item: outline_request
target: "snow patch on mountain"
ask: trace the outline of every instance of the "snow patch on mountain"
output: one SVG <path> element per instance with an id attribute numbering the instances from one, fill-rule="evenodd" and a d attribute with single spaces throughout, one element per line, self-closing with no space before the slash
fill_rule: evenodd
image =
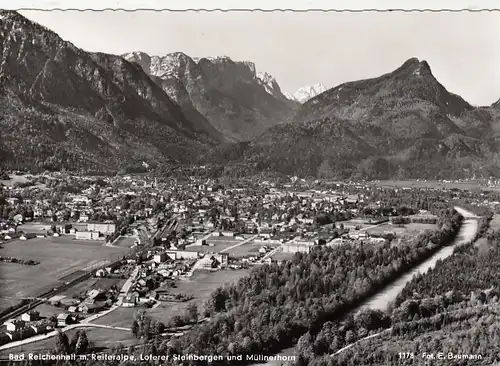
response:
<path id="1" fill-rule="evenodd" d="M 258 80 L 259 84 L 263 86 L 265 88 L 266 92 L 274 96 L 278 97 L 282 97 L 283 95 L 280 87 L 275 78 L 266 72 L 258 72 L 256 76 L 257 81 Z"/>
<path id="2" fill-rule="evenodd" d="M 304 103 L 310 99 L 326 91 L 327 89 L 322 83 L 318 83 L 311 86 L 304 87 L 300 88 L 293 94 L 287 93 L 283 93 L 288 99 L 302 103 Z"/>

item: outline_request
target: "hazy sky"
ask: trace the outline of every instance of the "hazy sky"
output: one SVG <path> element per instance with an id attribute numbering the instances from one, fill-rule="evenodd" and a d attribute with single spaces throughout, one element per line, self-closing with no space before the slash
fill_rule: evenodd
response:
<path id="1" fill-rule="evenodd" d="M 500 99 L 500 13 L 290 13 L 234 12 L 230 13 L 188 12 L 68 12 L 55 11 L 51 12 L 23 11 L 23 15 L 55 31 L 63 38 L 86 50 L 118 54 L 140 50 L 152 55 L 163 55 L 170 52 L 180 51 L 194 57 L 226 55 L 235 60 L 253 61 L 258 71 L 264 71 L 274 75 L 284 92 L 293 92 L 300 87 L 321 82 L 328 88 L 347 81 L 378 76 L 395 69 L 411 56 L 428 61 L 435 76 L 448 90 L 460 95 L 472 104 L 488 105 Z"/>

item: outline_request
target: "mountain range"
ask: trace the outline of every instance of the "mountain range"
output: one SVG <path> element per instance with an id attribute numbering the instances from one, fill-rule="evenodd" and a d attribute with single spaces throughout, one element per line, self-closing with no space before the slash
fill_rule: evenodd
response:
<path id="1" fill-rule="evenodd" d="M 208 164 L 216 167 L 215 171 L 238 175 L 265 172 L 344 179 L 349 178 L 377 179 L 396 178 L 446 178 L 480 176 L 499 176 L 500 100 L 488 107 L 473 107 L 460 97 L 449 92 L 436 80 L 427 62 L 412 58 L 393 71 L 375 78 L 345 83 L 325 91 L 321 84 L 299 90 L 294 96 L 286 95 L 272 76 L 264 72 L 257 72 L 254 63 L 233 61 L 227 56 L 194 58 L 179 52 L 159 57 L 140 52 L 133 52 L 121 56 L 83 51 L 46 28 L 12 11 L 1 11 L 0 16 L 0 160 L 6 167 L 95 171 L 134 171 L 145 162 L 152 167 L 164 164 Z"/>

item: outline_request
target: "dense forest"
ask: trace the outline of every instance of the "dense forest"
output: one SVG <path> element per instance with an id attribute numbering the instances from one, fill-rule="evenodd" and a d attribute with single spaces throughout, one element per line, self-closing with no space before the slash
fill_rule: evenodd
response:
<path id="1" fill-rule="evenodd" d="M 417 316 L 410 320 L 402 321 L 396 324 L 390 329 L 373 338 L 364 340 L 352 347 L 334 356 L 326 355 L 314 359 L 308 364 L 312 366 L 392 365 L 429 365 L 429 360 L 422 357 L 424 353 L 433 354 L 438 358 L 439 351 L 443 353 L 440 359 L 433 360 L 431 364 L 440 365 L 490 365 L 500 361 L 500 306 L 498 299 L 500 292 L 493 292 L 487 293 L 473 294 L 468 298 L 456 303 L 452 293 L 437 299 L 424 299 L 421 304 L 412 303 L 411 306 L 426 308 L 429 313 L 421 318 Z"/>

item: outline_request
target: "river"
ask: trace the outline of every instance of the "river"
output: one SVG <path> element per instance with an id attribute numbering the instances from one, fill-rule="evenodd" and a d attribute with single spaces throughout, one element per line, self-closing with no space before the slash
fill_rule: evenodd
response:
<path id="1" fill-rule="evenodd" d="M 438 260 L 446 258 L 452 254 L 456 246 L 462 245 L 473 240 L 478 228 L 478 222 L 475 215 L 459 207 L 455 207 L 455 210 L 459 212 L 465 218 L 458 234 L 453 243 L 448 246 L 444 247 L 428 259 L 380 291 L 366 300 L 363 304 L 352 310 L 353 313 L 363 308 L 386 310 L 409 281 L 418 273 L 425 273 L 435 265 Z M 295 350 L 295 346 L 283 350 L 274 356 L 292 356 Z M 268 361 L 270 362 L 260 364 L 260 366 L 278 366 L 283 364 L 283 361 Z"/>

